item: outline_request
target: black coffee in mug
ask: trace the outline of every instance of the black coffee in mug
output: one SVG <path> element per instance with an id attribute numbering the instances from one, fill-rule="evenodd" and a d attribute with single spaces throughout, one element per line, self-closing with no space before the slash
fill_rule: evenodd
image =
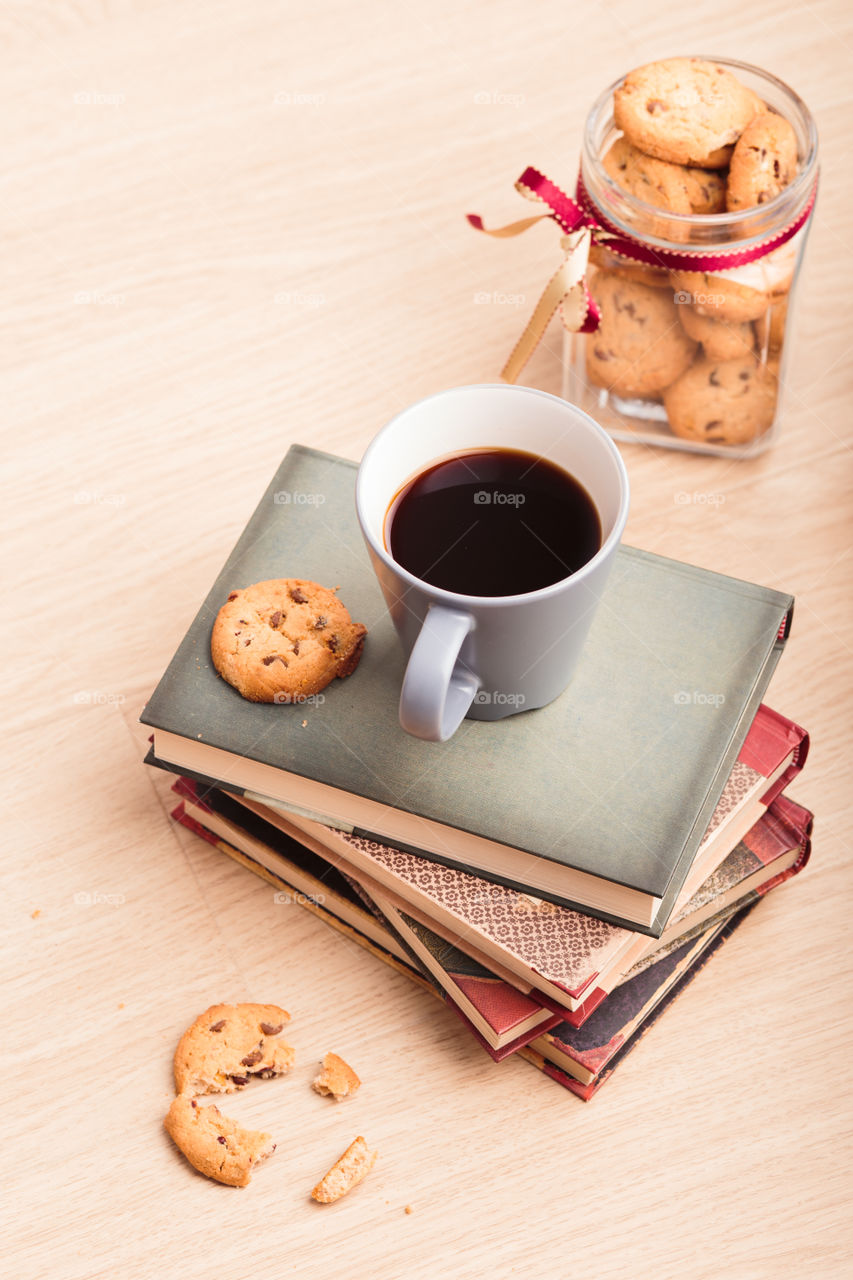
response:
<path id="1" fill-rule="evenodd" d="M 601 522 L 593 500 L 577 480 L 556 464 L 525 451 L 495 448 L 461 453 L 431 464 L 398 492 L 388 510 L 385 525 L 385 544 L 396 562 L 422 581 L 457 594 L 480 596 L 507 596 L 532 592 L 567 578 L 592 559 L 602 545 Z"/>

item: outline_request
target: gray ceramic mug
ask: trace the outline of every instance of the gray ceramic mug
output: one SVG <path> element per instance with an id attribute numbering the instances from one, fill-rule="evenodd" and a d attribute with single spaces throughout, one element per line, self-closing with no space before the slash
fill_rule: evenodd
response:
<path id="1" fill-rule="evenodd" d="M 491 721 L 548 704 L 567 687 L 576 665 L 627 519 L 629 495 L 627 472 L 613 441 L 588 415 L 566 401 L 535 389 L 500 383 L 466 386 L 437 393 L 402 411 L 378 433 L 364 454 L 356 484 L 357 514 L 379 584 L 409 660 L 401 692 L 399 715 L 402 727 L 413 736 L 432 741 L 449 740 L 465 717 Z M 388 550 L 387 513 L 400 489 L 435 462 L 459 453 L 496 448 L 520 450 L 543 457 L 563 468 L 583 485 L 598 510 L 602 532 L 601 549 L 574 574 L 533 592 L 506 596 L 461 595 L 424 582 L 396 562 Z"/>

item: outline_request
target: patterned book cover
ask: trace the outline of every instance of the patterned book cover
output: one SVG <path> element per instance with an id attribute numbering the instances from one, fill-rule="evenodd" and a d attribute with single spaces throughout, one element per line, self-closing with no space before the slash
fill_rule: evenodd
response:
<path id="1" fill-rule="evenodd" d="M 727 917 L 719 914 L 699 932 L 650 957 L 613 990 L 580 1028 L 563 1023 L 534 1040 L 531 1047 L 584 1085 L 590 1085 L 628 1041 L 671 986 L 675 984 L 713 937 L 727 922 Z M 760 824 L 750 847 L 739 845 L 738 854 L 755 871 L 779 859 L 784 850 L 793 851 L 796 856 L 785 871 L 768 879 L 760 889 L 750 893 L 737 903 L 738 913 L 749 908 L 774 887 L 802 869 L 808 860 L 813 817 L 809 811 L 784 797 L 778 797 Z"/>
<path id="2" fill-rule="evenodd" d="M 647 938 L 584 913 L 573 911 L 394 848 L 340 833 L 243 798 L 236 802 L 302 839 L 303 834 L 347 858 L 353 847 L 362 850 L 376 879 L 422 912 L 449 941 L 489 964 L 500 963 L 559 1006 L 583 1018 L 603 999 L 609 986 L 650 946 Z M 808 736 L 802 728 L 762 705 L 747 736 L 749 763 L 739 757 L 710 825 L 709 836 L 724 830 L 733 832 L 731 844 L 723 843 L 719 861 L 755 821 L 767 796 L 759 784 L 778 773 L 788 759 L 782 777 L 789 778 L 803 767 L 808 751 Z M 746 794 L 755 796 L 756 805 L 743 807 Z"/>

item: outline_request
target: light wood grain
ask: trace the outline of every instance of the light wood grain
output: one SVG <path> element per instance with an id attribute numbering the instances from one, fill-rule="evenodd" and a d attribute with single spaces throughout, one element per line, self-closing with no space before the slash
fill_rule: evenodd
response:
<path id="1" fill-rule="evenodd" d="M 850 831 L 850 437 L 851 203 L 849 71 L 853 37 L 850 6 L 823 0 L 783 12 L 769 0 L 510 4 L 274 3 L 270 0 L 78 0 L 73 4 L 9 2 L 0 6 L 4 151 L 0 206 L 5 277 L 0 303 L 4 427 L 6 846 L 3 869 L 6 1082 L 4 1255 L 16 1280 L 235 1276 L 475 1277 L 538 1274 L 766 1280 L 850 1275 Z M 813 860 L 804 876 L 762 905 L 594 1101 L 586 1106 L 518 1060 L 493 1065 L 444 1008 L 303 911 L 274 904 L 272 888 L 169 824 L 162 790 L 139 763 L 144 736 L 133 721 L 277 463 L 294 440 L 357 458 L 375 431 L 401 406 L 440 387 L 495 378 L 526 309 L 474 301 L 479 290 L 534 297 L 557 260 L 552 227 L 504 244 L 473 235 L 461 215 L 523 216 L 511 184 L 528 162 L 570 184 L 585 110 L 600 89 L 633 64 L 683 51 L 726 54 L 764 65 L 799 90 L 819 120 L 824 178 L 801 288 L 799 334 L 780 442 L 763 458 L 740 464 L 624 447 L 634 495 L 628 542 L 797 592 L 795 630 L 773 685 L 772 702 L 813 731 L 813 756 L 794 794 L 818 813 Z M 279 1137 L 279 1150 L 246 1191 L 219 1187 L 192 1173 L 163 1132 L 173 1048 L 184 1026 L 211 1001 L 243 998 L 281 1002 L 291 1010 L 300 1064 L 291 1078 L 249 1090 L 231 1110 Z M 375 1171 L 352 1197 L 326 1209 L 307 1200 L 311 1186 L 359 1131 L 381 1152 Z M 365 1083 L 356 1100 L 335 1107 L 309 1090 L 315 1062 L 330 1048 L 352 1061 Z M 556 332 L 532 361 L 525 380 L 555 391 L 560 383 Z M 722 495 L 717 506 L 677 503 L 683 491 Z"/>

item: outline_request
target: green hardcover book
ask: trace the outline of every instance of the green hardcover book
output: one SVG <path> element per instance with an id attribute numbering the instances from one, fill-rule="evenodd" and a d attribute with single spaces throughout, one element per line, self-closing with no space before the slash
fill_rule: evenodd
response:
<path id="1" fill-rule="evenodd" d="M 154 730 L 154 760 L 299 813 L 656 936 L 665 926 L 788 634 L 793 601 L 790 595 L 622 546 L 571 686 L 550 706 L 494 723 L 467 720 L 449 743 L 427 743 L 406 735 L 396 719 L 404 656 L 364 549 L 354 510 L 355 464 L 298 445 L 290 449 L 141 716 Z M 336 587 L 353 618 L 369 628 L 363 657 L 356 672 L 302 705 L 250 704 L 218 676 L 210 658 L 212 622 L 231 589 L 274 577 L 301 577 Z"/>

